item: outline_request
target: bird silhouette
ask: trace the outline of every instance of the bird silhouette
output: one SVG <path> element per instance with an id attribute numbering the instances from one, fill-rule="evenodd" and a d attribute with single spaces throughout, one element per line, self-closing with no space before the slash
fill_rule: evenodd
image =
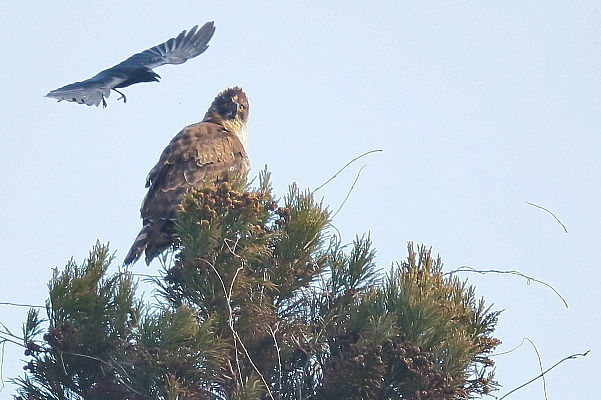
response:
<path id="1" fill-rule="evenodd" d="M 111 89 L 122 95 L 117 100 L 123 99 L 126 103 L 126 96 L 116 88 L 123 88 L 141 82 L 158 82 L 160 77 L 152 69 L 165 64 L 180 64 L 203 53 L 208 47 L 208 43 L 215 31 L 214 22 L 206 22 L 199 30 L 197 24 L 188 33 L 185 29 L 176 37 L 142 52 L 135 54 L 117 65 L 102 71 L 93 77 L 81 82 L 76 82 L 51 91 L 46 96 L 60 101 L 64 100 L 97 107 L 100 103 L 106 108 L 105 98 L 109 97 Z"/>

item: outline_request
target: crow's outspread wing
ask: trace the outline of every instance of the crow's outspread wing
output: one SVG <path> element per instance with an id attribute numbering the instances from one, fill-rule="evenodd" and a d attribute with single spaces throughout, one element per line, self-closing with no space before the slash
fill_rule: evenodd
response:
<path id="1" fill-rule="evenodd" d="M 116 66 L 117 67 L 125 65 L 142 65 L 151 69 L 166 64 L 180 64 L 203 53 L 208 48 L 207 44 L 213 35 L 215 29 L 213 22 L 208 22 L 197 30 L 198 26 L 194 26 L 189 32 L 183 31 L 176 38 L 172 38 L 161 44 L 130 57 Z"/>
<path id="2" fill-rule="evenodd" d="M 159 76 L 151 69 L 166 64 L 180 64 L 204 52 L 208 47 L 208 43 L 214 34 L 215 28 L 213 22 L 207 22 L 199 30 L 197 25 L 188 32 L 184 30 L 176 37 L 142 52 L 134 55 L 122 62 L 108 69 L 102 71 L 93 77 L 81 82 L 76 82 L 54 90 L 48 93 L 46 97 L 75 102 L 80 104 L 93 105 L 97 106 L 101 103 L 106 106 L 104 98 L 109 97 L 111 89 L 126 87 L 136 83 L 158 81 Z M 125 96 L 121 93 L 124 100 Z"/>

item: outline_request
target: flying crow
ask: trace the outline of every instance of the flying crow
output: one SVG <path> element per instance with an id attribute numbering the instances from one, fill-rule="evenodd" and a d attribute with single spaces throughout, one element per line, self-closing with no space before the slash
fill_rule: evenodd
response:
<path id="1" fill-rule="evenodd" d="M 73 83 L 49 92 L 46 97 L 54 98 L 60 101 L 65 100 L 96 107 L 101 103 L 106 107 L 105 97 L 108 98 L 112 89 L 121 95 L 120 99 L 126 102 L 126 96 L 116 88 L 123 88 L 141 82 L 148 82 L 159 81 L 160 76 L 154 72 L 153 68 L 166 64 L 180 64 L 202 53 L 208 48 L 207 44 L 213 35 L 215 30 L 213 21 L 205 23 L 199 30 L 196 25 L 188 32 L 184 30 L 176 38 L 172 38 L 165 42 L 128 58 L 124 61 L 108 69 L 102 71 L 92 78 L 79 82 Z"/>

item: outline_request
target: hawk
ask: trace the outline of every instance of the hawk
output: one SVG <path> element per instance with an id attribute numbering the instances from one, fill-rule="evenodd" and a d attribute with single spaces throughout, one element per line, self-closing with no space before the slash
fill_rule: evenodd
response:
<path id="1" fill-rule="evenodd" d="M 109 97 L 112 89 L 121 95 L 120 99 L 127 100 L 124 94 L 116 88 L 126 87 L 137 83 L 159 81 L 160 76 L 152 69 L 165 64 L 181 64 L 194 57 L 198 56 L 208 48 L 207 44 L 212 37 L 215 30 L 213 21 L 204 24 L 201 28 L 197 30 L 198 26 L 194 26 L 189 32 L 183 31 L 176 37 L 142 52 L 135 54 L 124 61 L 112 67 L 102 71 L 93 77 L 81 82 L 76 82 L 51 91 L 45 97 L 55 98 L 59 101 L 65 100 L 96 107 L 101 103 L 106 108 L 105 98 Z"/>
<path id="2" fill-rule="evenodd" d="M 184 195 L 189 189 L 200 187 L 206 182 L 228 181 L 228 176 L 246 175 L 250 168 L 250 163 L 246 150 L 246 127 L 249 110 L 249 103 L 246 95 L 240 87 L 233 87 L 225 90 L 218 94 L 209 108 L 202 122 L 185 127 L 174 137 L 162 153 L 157 164 L 150 170 L 146 183 L 148 191 L 142 203 L 141 212 L 143 227 L 135 240 L 124 261 L 125 266 L 137 261 L 144 251 L 147 265 L 173 243 L 176 213 Z"/>

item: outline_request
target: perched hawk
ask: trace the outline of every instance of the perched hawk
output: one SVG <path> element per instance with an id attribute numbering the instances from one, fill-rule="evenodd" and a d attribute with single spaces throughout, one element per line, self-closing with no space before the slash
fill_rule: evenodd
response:
<path id="1" fill-rule="evenodd" d="M 209 108 L 202 122 L 187 126 L 174 137 L 162 153 L 158 162 L 150 171 L 146 184 L 148 191 L 141 206 L 142 228 L 124 261 L 126 265 L 136 262 L 144 251 L 147 265 L 173 243 L 175 216 L 183 196 L 189 189 L 201 186 L 203 182 L 228 180 L 228 175 L 245 175 L 251 166 L 246 150 L 246 125 L 248 117 L 249 105 L 247 97 L 240 87 L 232 87 L 219 93 Z"/>
<path id="2" fill-rule="evenodd" d="M 159 81 L 160 76 L 154 72 L 153 68 L 166 64 L 180 64 L 202 53 L 208 48 L 207 44 L 213 35 L 215 30 L 213 22 L 207 22 L 197 31 L 198 26 L 194 26 L 189 32 L 183 31 L 175 38 L 171 38 L 166 42 L 134 55 L 122 62 L 108 69 L 102 71 L 92 78 L 80 82 L 76 82 L 51 91 L 46 96 L 60 101 L 65 100 L 82 104 L 98 106 L 101 102 L 106 107 L 105 97 L 108 98 L 112 89 L 120 94 L 122 99 L 126 103 L 126 96 L 116 89 L 126 87 L 136 83 Z"/>

